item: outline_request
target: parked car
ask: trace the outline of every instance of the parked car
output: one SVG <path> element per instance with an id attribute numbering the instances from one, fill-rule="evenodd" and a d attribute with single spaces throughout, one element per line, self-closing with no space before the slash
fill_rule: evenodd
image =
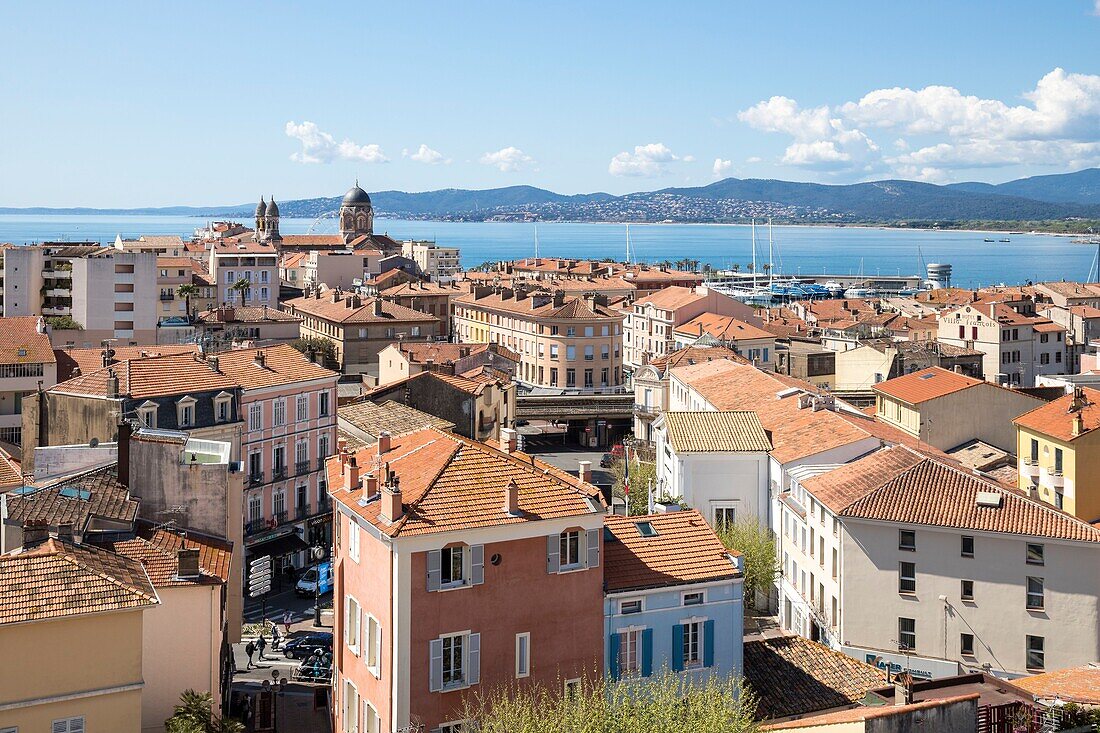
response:
<path id="1" fill-rule="evenodd" d="M 333 648 L 333 637 L 331 632 L 317 632 L 293 638 L 285 642 L 283 646 L 284 655 L 289 659 L 306 659 L 315 651 L 322 653 L 331 653 Z"/>
<path id="2" fill-rule="evenodd" d="M 332 591 L 333 585 L 332 566 L 331 562 L 324 562 L 306 570 L 298 581 L 295 587 L 295 594 L 300 597 L 314 597 L 318 592 L 322 595 Z"/>
<path id="3" fill-rule="evenodd" d="M 605 468 L 610 468 L 614 463 L 618 459 L 611 453 L 604 453 L 601 459 L 600 463 L 600 467 Z"/>

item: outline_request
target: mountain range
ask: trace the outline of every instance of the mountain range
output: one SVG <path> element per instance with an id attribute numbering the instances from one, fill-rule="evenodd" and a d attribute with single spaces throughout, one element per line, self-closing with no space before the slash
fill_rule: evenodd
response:
<path id="1" fill-rule="evenodd" d="M 780 180 L 727 178 L 705 186 L 672 188 L 616 196 L 606 193 L 566 195 L 530 186 L 517 186 L 480 190 L 450 189 L 413 193 L 389 190 L 370 194 L 377 214 L 396 218 L 487 221 L 530 220 L 718 222 L 769 216 L 779 221 L 838 223 L 942 223 L 984 221 L 1048 221 L 1085 218 L 1100 219 L 1100 168 L 1065 174 L 1030 177 L 995 185 L 977 182 L 940 185 L 904 180 L 888 180 L 842 185 L 790 182 Z M 55 208 L 0 208 L 0 213 L 37 214 L 188 215 L 250 220 L 255 203 L 231 206 L 124 209 Z M 280 202 L 282 217 L 316 218 L 339 209 L 340 196 Z"/>

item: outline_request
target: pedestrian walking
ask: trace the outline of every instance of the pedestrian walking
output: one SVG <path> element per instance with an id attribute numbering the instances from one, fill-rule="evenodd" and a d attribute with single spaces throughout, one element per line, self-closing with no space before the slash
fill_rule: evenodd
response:
<path id="1" fill-rule="evenodd" d="M 259 637 L 256 644 L 256 648 L 258 652 L 258 657 L 259 661 L 265 661 L 264 652 L 265 648 L 266 650 L 267 643 L 266 639 L 262 630 L 261 630 Z"/>
<path id="2" fill-rule="evenodd" d="M 256 651 L 256 645 L 251 641 L 249 641 L 245 648 L 246 653 L 248 657 L 248 662 L 245 670 L 250 669 L 254 667 L 253 656 Z"/>
<path id="3" fill-rule="evenodd" d="M 288 609 L 284 612 L 282 622 L 284 626 L 286 636 L 289 637 L 291 630 L 291 625 L 293 618 L 291 611 Z"/>
<path id="4" fill-rule="evenodd" d="M 272 647 L 273 652 L 278 652 L 281 640 L 277 624 L 274 622 L 271 623 Z"/>

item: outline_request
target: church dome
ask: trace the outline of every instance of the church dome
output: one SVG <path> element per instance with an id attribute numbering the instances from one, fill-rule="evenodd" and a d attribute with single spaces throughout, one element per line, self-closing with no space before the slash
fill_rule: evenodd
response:
<path id="1" fill-rule="evenodd" d="M 369 195 L 357 185 L 350 189 L 343 198 L 342 203 L 345 206 L 363 206 L 361 205 L 371 206 L 371 201 Z"/>
<path id="2" fill-rule="evenodd" d="M 256 208 L 255 216 L 261 217 L 265 215 L 267 209 L 266 204 L 262 196 L 260 201 Z"/>
<path id="3" fill-rule="evenodd" d="M 279 209 L 273 197 L 271 201 L 267 206 L 266 215 L 275 217 L 279 216 Z"/>

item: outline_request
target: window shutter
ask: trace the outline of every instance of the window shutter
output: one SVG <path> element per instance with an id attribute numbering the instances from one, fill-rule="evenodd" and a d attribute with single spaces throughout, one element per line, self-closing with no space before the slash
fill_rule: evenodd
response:
<path id="1" fill-rule="evenodd" d="M 465 680 L 468 685 L 477 685 L 480 681 L 480 633 L 474 633 L 469 635 L 468 671 L 465 676 Z"/>
<path id="2" fill-rule="evenodd" d="M 586 548 L 587 552 L 586 567 L 591 568 L 599 567 L 600 559 L 600 536 L 603 531 L 599 529 L 587 530 L 586 537 Z"/>
<path id="3" fill-rule="evenodd" d="M 52 722 L 52 733 L 68 733 L 68 720 L 58 720 Z"/>
<path id="4" fill-rule="evenodd" d="M 710 667 L 714 665 L 714 632 L 715 624 L 714 620 L 706 620 L 703 625 L 703 666 Z"/>
<path id="5" fill-rule="evenodd" d="M 441 583 L 441 550 L 432 550 L 427 553 L 427 590 L 431 592 L 439 590 Z"/>
<path id="6" fill-rule="evenodd" d="M 349 642 L 349 638 L 350 623 L 349 619 L 350 611 L 350 596 L 345 596 L 343 620 L 343 640 L 346 647 Z"/>
<path id="7" fill-rule="evenodd" d="M 560 548 L 560 535 L 555 534 L 547 536 L 547 570 L 548 574 L 555 574 L 559 572 L 560 566 L 559 550 Z"/>
<path id="8" fill-rule="evenodd" d="M 674 672 L 678 672 L 684 670 L 683 635 L 684 629 L 683 625 L 677 624 L 672 627 L 672 644 L 671 667 Z"/>
<path id="9" fill-rule="evenodd" d="M 641 640 L 641 675 L 649 677 L 652 673 L 653 639 L 653 629 L 647 628 L 642 631 Z"/>
<path id="10" fill-rule="evenodd" d="M 608 675 L 612 681 L 618 680 L 620 676 L 619 658 L 620 644 L 620 635 L 617 633 L 611 633 L 609 637 L 608 650 Z"/>
<path id="11" fill-rule="evenodd" d="M 484 582 L 484 545 L 474 545 L 470 547 L 471 563 L 471 585 L 478 585 Z"/>
<path id="12" fill-rule="evenodd" d="M 434 639 L 430 641 L 430 669 L 429 692 L 437 692 L 442 690 L 443 684 L 442 680 L 443 674 L 443 639 Z"/>

